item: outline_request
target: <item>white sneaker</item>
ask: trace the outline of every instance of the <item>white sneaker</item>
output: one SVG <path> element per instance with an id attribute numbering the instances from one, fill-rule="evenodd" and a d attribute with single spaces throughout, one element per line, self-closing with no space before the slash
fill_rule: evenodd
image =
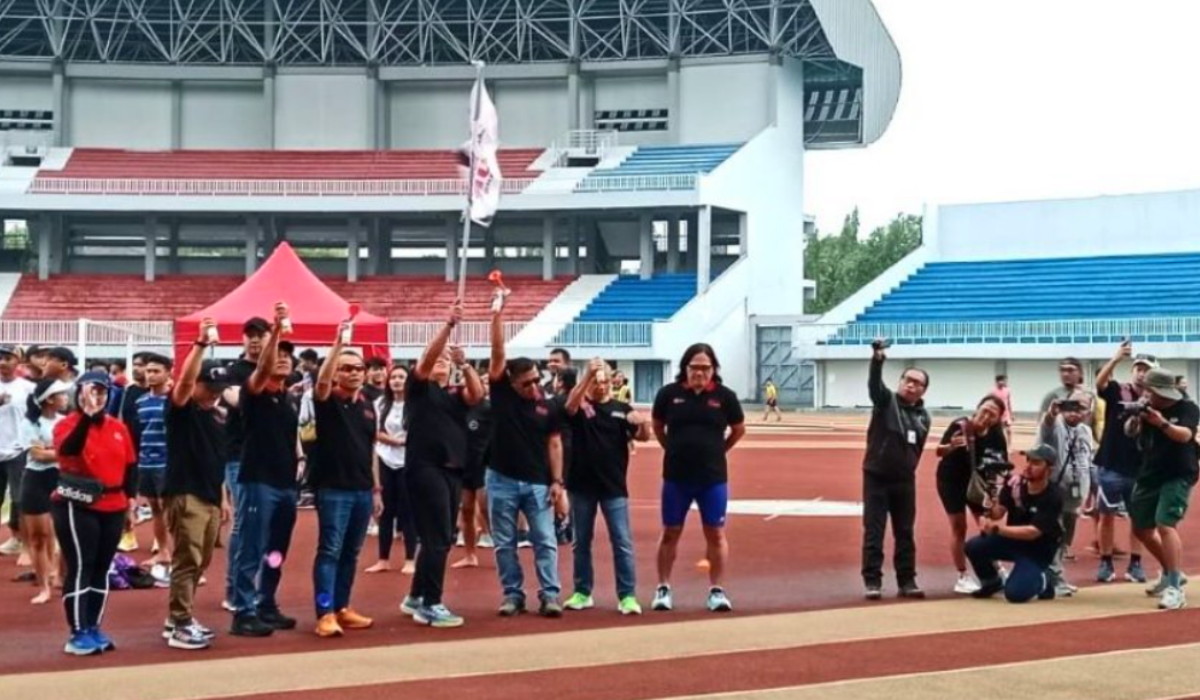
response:
<path id="1" fill-rule="evenodd" d="M 221 606 L 224 610 L 232 613 L 236 613 L 237 609 L 230 600 L 222 600 Z"/>
<path id="2" fill-rule="evenodd" d="M 373 537 L 377 537 L 379 533 L 379 528 L 377 524 L 373 521 L 368 525 L 367 532 L 367 536 Z"/>
<path id="3" fill-rule="evenodd" d="M 653 611 L 669 611 L 673 609 L 673 605 L 671 589 L 668 585 L 659 585 L 656 590 L 654 598 L 651 606 Z"/>
<path id="4" fill-rule="evenodd" d="M 9 556 L 13 556 L 21 553 L 22 543 L 17 537 L 11 537 L 0 545 L 0 555 Z"/>
<path id="5" fill-rule="evenodd" d="M 169 588 L 170 584 L 170 568 L 162 564 L 154 564 L 151 568 L 149 572 L 154 580 L 154 586 L 158 588 Z"/>
<path id="6" fill-rule="evenodd" d="M 980 590 L 981 586 L 974 576 L 963 571 L 959 576 L 954 586 L 954 593 L 962 595 L 970 595 Z"/>
<path id="7" fill-rule="evenodd" d="M 461 548 L 465 546 L 465 539 L 464 535 L 461 531 L 456 535 L 455 548 Z"/>
<path id="8" fill-rule="evenodd" d="M 477 548 L 487 548 L 489 549 L 494 548 L 494 541 L 489 533 L 480 534 L 477 540 Z"/>
<path id="9" fill-rule="evenodd" d="M 1158 604 L 1158 609 L 1169 610 L 1177 610 L 1185 608 L 1187 604 L 1185 595 L 1182 588 L 1172 587 L 1168 587 L 1164 592 Z"/>
<path id="10" fill-rule="evenodd" d="M 1006 582 L 1009 575 L 1008 569 L 1002 564 L 997 564 L 997 572 L 1001 582 Z"/>

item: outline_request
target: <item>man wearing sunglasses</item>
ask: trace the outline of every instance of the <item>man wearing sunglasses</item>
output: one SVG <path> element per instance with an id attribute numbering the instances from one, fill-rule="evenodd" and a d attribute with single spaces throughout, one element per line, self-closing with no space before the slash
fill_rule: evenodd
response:
<path id="1" fill-rule="evenodd" d="M 354 611 L 349 605 L 358 558 L 372 515 L 379 516 L 382 511 L 381 491 L 373 463 L 376 422 L 375 409 L 362 393 L 367 365 L 359 354 L 342 347 L 346 323 L 339 325 L 333 346 L 321 368 L 313 392 L 313 403 L 317 433 L 314 447 L 318 460 L 311 476 L 316 492 L 319 538 L 313 574 L 316 613 L 318 620 L 316 634 L 321 637 L 341 636 L 346 629 L 364 629 L 373 626 L 373 620 Z"/>
<path id="2" fill-rule="evenodd" d="M 523 513 L 528 521 L 539 583 L 540 614 L 547 617 L 561 617 L 563 609 L 559 599 L 558 551 L 554 522 L 555 515 L 566 517 L 567 503 L 563 486 L 563 448 L 559 413 L 547 400 L 539 384 L 540 376 L 536 363 L 528 358 L 506 359 L 502 308 L 493 313 L 491 328 L 491 355 L 489 371 L 494 427 L 491 464 L 485 478 L 497 567 L 504 597 L 499 611 L 502 616 L 516 616 L 526 608 L 522 569 L 517 553 L 516 531 L 518 513 Z"/>
<path id="3" fill-rule="evenodd" d="M 884 536 L 890 515 L 895 544 L 894 565 L 901 597 L 924 598 L 924 591 L 917 585 L 914 532 L 916 509 L 915 475 L 931 425 L 930 417 L 923 404 L 923 397 L 928 388 L 929 376 L 924 370 L 914 367 L 903 370 L 897 391 L 887 389 L 882 377 L 888 341 L 876 340 L 873 344 L 873 355 L 870 365 L 868 386 L 873 409 L 867 435 L 867 449 L 864 458 L 864 487 L 863 506 L 864 534 L 862 568 L 866 599 L 875 600 L 882 598 L 882 568 L 884 557 Z"/>

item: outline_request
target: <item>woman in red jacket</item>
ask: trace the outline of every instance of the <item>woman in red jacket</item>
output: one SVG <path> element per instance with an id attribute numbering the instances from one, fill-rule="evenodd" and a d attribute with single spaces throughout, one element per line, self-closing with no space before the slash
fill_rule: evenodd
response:
<path id="1" fill-rule="evenodd" d="M 54 426 L 54 442 L 59 460 L 60 474 L 59 484 L 52 498 L 52 515 L 66 570 L 63 586 L 63 600 L 71 636 L 64 649 L 66 653 L 80 656 L 96 654 L 116 648 L 114 644 L 100 629 L 109 588 L 107 575 L 121 536 L 126 516 L 136 504 L 136 455 L 129 432 L 122 422 L 105 414 L 111 384 L 107 374 L 89 371 L 78 380 L 77 409 Z"/>

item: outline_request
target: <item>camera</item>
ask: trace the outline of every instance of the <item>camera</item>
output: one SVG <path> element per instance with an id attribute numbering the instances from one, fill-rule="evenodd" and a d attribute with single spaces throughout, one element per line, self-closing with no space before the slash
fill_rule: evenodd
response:
<path id="1" fill-rule="evenodd" d="M 892 343 L 891 339 L 877 339 L 871 342 L 871 346 L 873 350 L 878 351 L 885 350 L 891 347 Z"/>
<path id="2" fill-rule="evenodd" d="M 1120 402 L 1121 411 L 1118 420 L 1122 422 L 1126 421 L 1132 418 L 1140 416 L 1146 412 L 1149 408 L 1148 404 L 1142 401 L 1136 401 L 1132 402 Z"/>
<path id="3" fill-rule="evenodd" d="M 987 450 L 984 454 L 977 469 L 983 477 L 990 482 L 1006 477 L 1013 471 L 1014 467 L 1004 454 L 991 450 Z"/>

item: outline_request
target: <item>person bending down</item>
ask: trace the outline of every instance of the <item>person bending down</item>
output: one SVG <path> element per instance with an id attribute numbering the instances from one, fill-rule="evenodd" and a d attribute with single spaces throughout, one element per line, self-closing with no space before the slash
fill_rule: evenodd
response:
<path id="1" fill-rule="evenodd" d="M 1036 597 L 1047 599 L 1055 597 L 1049 569 L 1060 543 L 1062 532 L 1060 520 L 1063 506 L 1061 491 L 1048 480 L 1058 456 L 1056 450 L 1046 445 L 1038 445 L 1025 453 L 1027 463 L 1023 474 L 1001 489 L 997 502 L 991 505 L 981 526 L 983 534 L 970 539 L 965 546 L 966 554 L 981 584 L 981 589 L 971 595 L 978 598 L 989 598 L 1002 591 L 1009 602 L 1024 603 Z M 996 561 L 1010 561 L 1015 565 L 1007 580 L 1002 580 L 996 565 Z"/>

